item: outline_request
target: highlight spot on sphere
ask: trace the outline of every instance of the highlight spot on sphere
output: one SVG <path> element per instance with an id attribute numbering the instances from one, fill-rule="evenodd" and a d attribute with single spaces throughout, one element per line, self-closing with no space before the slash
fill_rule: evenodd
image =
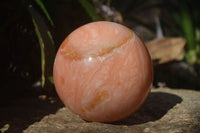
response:
<path id="1" fill-rule="evenodd" d="M 63 42 L 58 50 L 55 60 L 53 72 L 53 76 L 56 90 L 60 98 L 65 105 L 67 107 L 73 112 L 77 114 L 84 119 L 90 121 L 107 122 L 111 122 L 123 119 L 123 118 L 127 117 L 136 111 L 143 103 L 147 97 L 152 83 L 152 66 L 150 56 L 144 44 L 138 36 L 133 31 L 122 25 L 116 23 L 103 21 L 100 21 L 87 24 L 80 27 L 71 33 Z"/>

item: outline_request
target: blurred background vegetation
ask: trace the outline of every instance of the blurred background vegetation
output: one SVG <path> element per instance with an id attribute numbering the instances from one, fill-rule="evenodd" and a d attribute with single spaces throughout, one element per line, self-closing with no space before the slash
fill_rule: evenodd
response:
<path id="1" fill-rule="evenodd" d="M 183 60 L 179 62 L 186 64 L 183 73 L 187 70 L 185 75 L 181 75 L 177 77 L 176 73 L 169 74 L 169 69 L 172 64 L 181 65 L 176 63 L 161 64 L 165 67 L 159 75 L 155 74 L 154 86 L 158 86 L 158 82 L 164 82 L 166 86 L 177 88 L 187 88 L 200 90 L 200 70 L 199 66 L 200 62 L 200 14 L 199 1 L 195 0 L 110 0 L 50 0 L 46 1 L 42 0 L 1 0 L 0 5 L 0 28 L 1 70 L 1 98 L 13 98 L 21 96 L 27 96 L 34 93 L 40 93 L 44 91 L 52 91 L 52 71 L 55 54 L 58 48 L 66 36 L 75 29 L 82 25 L 90 22 L 103 20 L 108 21 L 112 21 L 123 24 L 132 29 L 146 42 L 156 38 L 156 32 L 158 28 L 155 21 L 155 17 L 159 20 L 164 37 L 182 37 L 186 39 L 185 55 Z"/>

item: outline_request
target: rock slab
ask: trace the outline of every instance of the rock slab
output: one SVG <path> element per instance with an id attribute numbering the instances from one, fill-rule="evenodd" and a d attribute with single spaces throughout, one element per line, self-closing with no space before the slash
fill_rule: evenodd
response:
<path id="1" fill-rule="evenodd" d="M 200 133 L 200 92 L 198 91 L 179 89 L 159 88 L 157 89 L 152 89 L 150 94 L 143 106 L 135 113 L 129 117 L 123 120 L 113 123 L 107 123 L 89 122 L 82 119 L 78 116 L 74 114 L 66 108 L 64 107 L 58 110 L 55 114 L 51 114 L 43 117 L 41 121 L 34 123 L 27 128 L 23 133 Z"/>

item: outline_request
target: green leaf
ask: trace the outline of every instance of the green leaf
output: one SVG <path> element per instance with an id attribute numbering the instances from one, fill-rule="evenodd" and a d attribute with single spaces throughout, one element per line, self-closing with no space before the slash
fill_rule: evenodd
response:
<path id="1" fill-rule="evenodd" d="M 46 86 L 47 87 L 51 87 L 50 85 L 50 81 L 45 79 L 51 76 L 52 76 L 53 65 L 55 56 L 55 48 L 53 39 L 49 30 L 48 29 L 48 28 L 40 14 L 30 5 L 28 9 L 32 17 L 32 21 L 35 28 L 35 31 L 38 38 L 41 50 L 41 60 L 42 78 L 42 87 Z"/>
<path id="2" fill-rule="evenodd" d="M 186 2 L 184 1 L 182 1 L 181 6 L 181 11 L 180 9 L 181 15 L 181 23 L 182 21 L 181 26 L 183 30 L 184 34 L 184 35 L 187 41 L 187 43 L 189 50 L 195 50 L 196 48 L 195 36 L 195 32 L 192 20 L 191 13 L 190 13 Z"/>
<path id="3" fill-rule="evenodd" d="M 36 34 L 37 35 L 40 46 L 41 52 L 41 67 L 42 71 L 41 82 L 42 88 L 44 86 L 45 82 L 45 73 L 44 75 L 45 69 L 45 58 L 44 43 L 42 37 L 37 24 L 34 18 L 32 18 L 32 21 L 34 25 Z"/>
<path id="4" fill-rule="evenodd" d="M 51 83 L 54 84 L 53 77 L 54 76 L 49 76 L 48 78 Z"/>
<path id="5" fill-rule="evenodd" d="M 48 20 L 49 20 L 51 25 L 54 26 L 54 24 L 49 14 L 42 1 L 43 0 L 35 0 L 35 1 L 39 6 L 42 10 L 46 16 Z"/>
<path id="6" fill-rule="evenodd" d="M 185 54 L 185 58 L 187 62 L 188 63 L 192 65 L 197 62 L 197 58 L 198 60 L 197 55 L 195 50 L 191 50 L 186 53 Z"/>
<path id="7" fill-rule="evenodd" d="M 196 34 L 196 39 L 198 43 L 199 46 L 200 44 L 200 28 L 196 28 L 195 32 Z"/>
<path id="8" fill-rule="evenodd" d="M 93 22 L 94 21 L 99 21 L 100 19 L 99 15 L 97 14 L 95 9 L 93 5 L 89 2 L 86 0 L 79 0 L 79 2 L 88 14 L 91 18 Z"/>

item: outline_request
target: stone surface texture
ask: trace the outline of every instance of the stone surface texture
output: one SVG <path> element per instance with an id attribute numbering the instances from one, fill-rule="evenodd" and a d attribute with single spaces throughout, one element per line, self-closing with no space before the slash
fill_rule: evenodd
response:
<path id="1" fill-rule="evenodd" d="M 146 101 L 143 105 L 138 111 L 127 118 L 123 120 L 117 122 L 111 123 L 107 123 L 89 122 L 82 119 L 78 116 L 74 114 L 64 107 L 60 109 L 54 114 L 46 115 L 42 120 L 31 125 L 25 130 L 24 129 L 23 133 L 200 133 L 200 92 L 198 91 L 179 89 L 159 88 L 157 89 L 152 89 L 151 92 Z"/>

